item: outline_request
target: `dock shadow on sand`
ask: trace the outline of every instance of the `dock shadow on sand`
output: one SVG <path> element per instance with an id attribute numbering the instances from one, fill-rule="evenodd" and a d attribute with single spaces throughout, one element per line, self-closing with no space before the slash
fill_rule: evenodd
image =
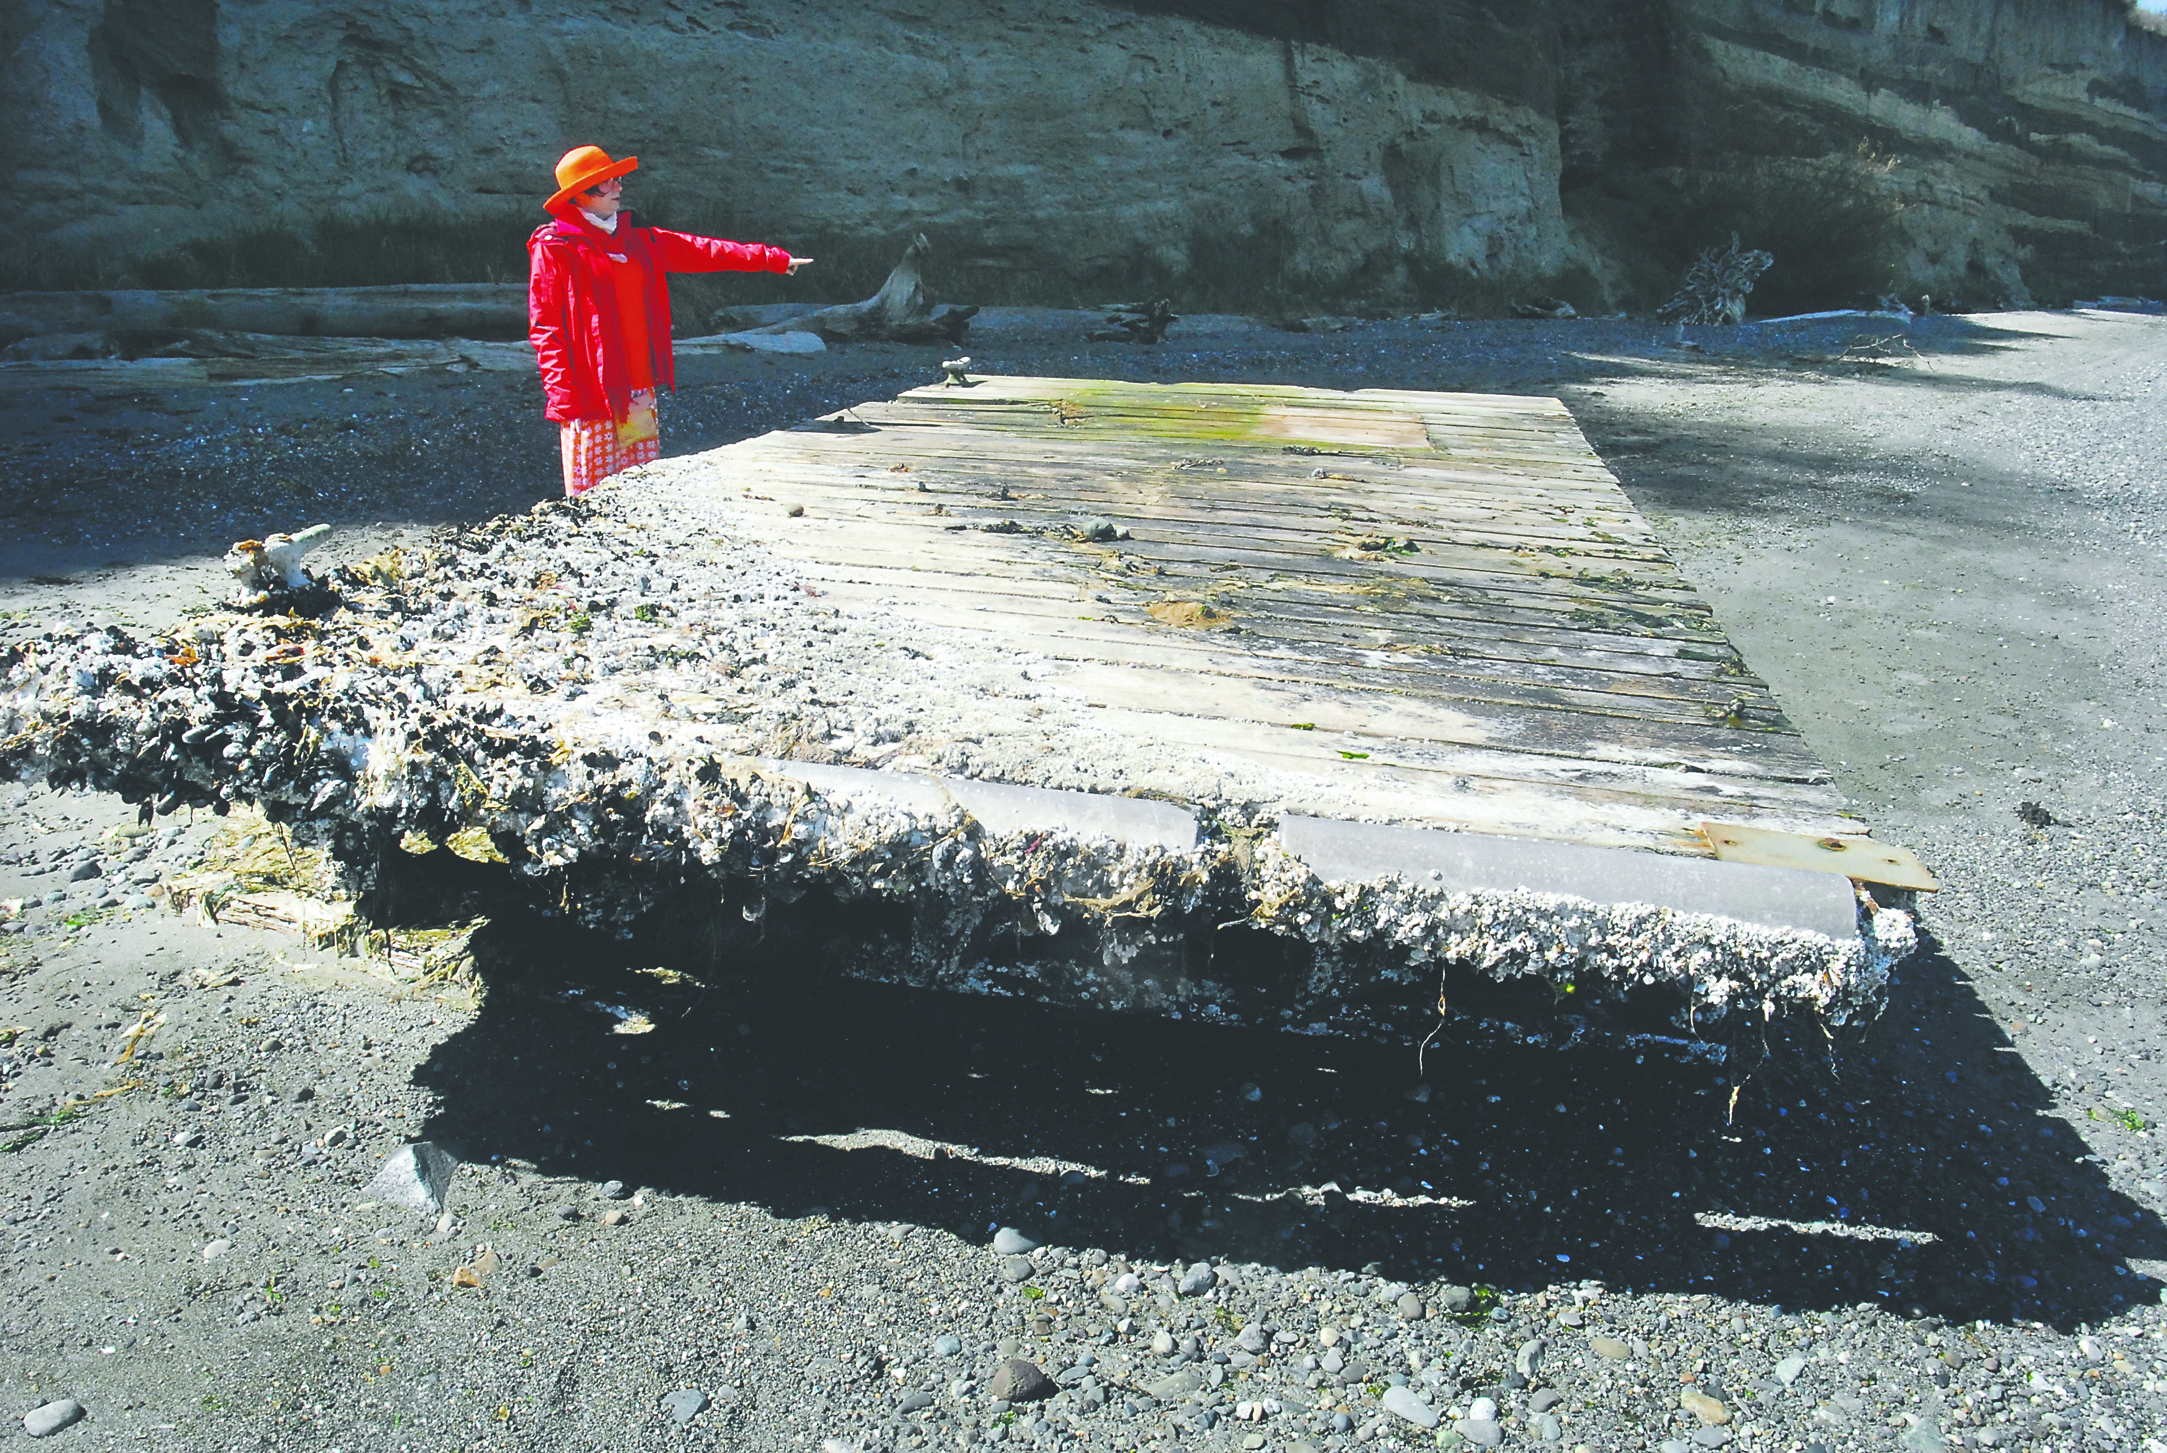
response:
<path id="1" fill-rule="evenodd" d="M 1617 1290 L 1701 1293 L 1798 1309 L 1870 1303 L 1913 1315 L 2091 1323 L 2159 1293 L 2132 1261 L 2167 1256 L 2159 1221 L 2120 1193 L 1949 957 L 1931 942 L 1901 970 L 1878 1023 L 1834 1059 L 1780 1056 L 1750 1072 L 1618 1049 L 1532 1050 L 1469 1039 L 1448 1023 L 1421 1057 L 1396 1032 L 1428 1033 L 1434 1016 L 1399 1025 L 1388 1044 L 1142 1018 L 872 985 L 823 975 L 781 943 L 719 963 L 659 965 L 636 944 L 582 939 L 558 921 L 512 927 L 521 947 L 495 957 L 479 1016 L 440 1046 L 418 1074 L 442 1107 L 423 1134 L 459 1142 L 470 1157 L 528 1160 L 549 1171 L 804 1214 L 943 1227 L 976 1241 L 1011 1223 L 1051 1242 L 1160 1262 L 1211 1257 L 1283 1267 L 1379 1265 L 1388 1275 L 1526 1288 L 1596 1279 Z"/>

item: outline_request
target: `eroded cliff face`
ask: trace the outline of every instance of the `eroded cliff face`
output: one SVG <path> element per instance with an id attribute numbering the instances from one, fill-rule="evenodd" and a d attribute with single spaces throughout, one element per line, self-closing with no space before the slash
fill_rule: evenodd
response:
<path id="1" fill-rule="evenodd" d="M 124 256 L 266 220 L 539 203 L 555 156 L 585 140 L 642 157 L 641 187 L 762 241 L 931 232 L 947 254 L 1028 276 L 1097 280 L 1230 264 L 1283 270 L 1337 290 L 1405 297 L 1582 274 L 1583 307 L 1644 298 L 1709 220 L 1681 202 L 1702 178 L 1788 168 L 1870 150 L 1869 184 L 1903 203 L 1892 281 L 1984 301 L 2158 285 L 2167 187 L 2167 46 L 2107 0 L 1149 0 L 983 6 L 943 0 L 781 4 L 692 0 L 610 10 L 556 0 L 392 0 L 324 8 L 278 0 L 53 0 L 0 15 L 13 75 L 0 115 L 17 148 L 18 232 L 44 253 Z"/>
<path id="2" fill-rule="evenodd" d="M 1597 254 L 1625 263 L 1676 218 L 1670 207 L 1700 179 L 1780 174 L 1869 176 L 1898 207 L 1888 283 L 1978 305 L 2161 287 L 2167 252 L 2167 41 L 2134 23 L 2116 0 L 1590 0 L 1561 15 L 1560 185 L 1566 211 L 1586 229 Z M 1812 164 L 1859 159 L 1864 165 L 1816 170 Z M 1781 236 L 1760 239 L 1784 264 Z"/>
<path id="3" fill-rule="evenodd" d="M 47 8 L 16 48 L 39 72 L 36 89 L 13 92 L 11 123 L 39 160 L 17 178 L 55 200 L 46 246 L 109 240 L 137 248 L 226 223 L 234 208 L 330 209 L 542 198 L 555 157 L 584 140 L 641 156 L 640 185 L 683 209 L 742 218 L 739 230 L 779 242 L 841 230 L 885 237 L 927 230 L 951 250 L 1025 270 L 1115 273 L 1143 259 L 1179 269 L 1192 246 L 1248 235 L 1287 239 L 1294 268 L 1346 273 L 1403 251 L 1473 267 L 1536 271 L 1560 265 L 1570 249 L 1556 194 L 1556 128 L 1544 107 L 1410 74 L 1390 57 L 1215 25 L 1199 18 L 1099 5 L 669 3 L 635 12 L 563 3 L 387 1 L 334 8 L 236 0 L 64 0 Z"/>

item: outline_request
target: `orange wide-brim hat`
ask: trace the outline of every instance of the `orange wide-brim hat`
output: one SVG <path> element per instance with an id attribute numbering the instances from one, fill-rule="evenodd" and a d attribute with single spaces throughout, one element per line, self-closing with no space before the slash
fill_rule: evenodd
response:
<path id="1" fill-rule="evenodd" d="M 639 164 L 636 156 L 614 161 L 599 147 L 588 145 L 569 150 L 556 165 L 554 174 L 559 188 L 544 206 L 553 209 L 567 202 L 577 194 L 589 190 L 600 182 L 624 175 L 637 169 Z"/>

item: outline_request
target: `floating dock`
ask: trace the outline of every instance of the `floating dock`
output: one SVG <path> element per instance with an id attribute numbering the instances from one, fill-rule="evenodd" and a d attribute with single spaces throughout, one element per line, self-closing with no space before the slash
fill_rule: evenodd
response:
<path id="1" fill-rule="evenodd" d="M 108 636 L 19 650 L 12 666 L 15 770 L 120 788 L 155 810 L 188 801 L 256 801 L 332 851 L 364 902 L 402 852 L 464 842 L 534 904 L 634 936 L 691 913 L 801 936 L 812 963 L 917 984 L 1328 1030 L 1415 1024 L 1444 1003 L 1546 1043 L 1578 1040 L 1608 1011 L 1623 1030 L 1716 1042 L 1785 1011 L 1856 1022 L 1913 941 L 1909 895 L 1935 884 L 1910 852 L 1874 840 L 1557 400 L 1400 391 L 994 377 L 927 389 L 625 476 L 580 502 L 449 534 L 428 556 L 343 569 L 313 618 L 237 615 L 162 641 Z"/>

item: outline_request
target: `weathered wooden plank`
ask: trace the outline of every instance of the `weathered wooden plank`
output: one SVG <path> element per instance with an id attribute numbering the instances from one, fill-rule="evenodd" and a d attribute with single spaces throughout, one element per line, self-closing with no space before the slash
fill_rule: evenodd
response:
<path id="1" fill-rule="evenodd" d="M 1124 480 L 1105 464 L 1091 469 L 1034 467 L 1024 494 L 998 486 L 920 488 L 898 482 L 892 473 L 877 477 L 800 467 L 790 472 L 796 504 L 862 502 L 869 507 L 974 509 L 991 516 L 1019 513 L 1067 523 L 1099 506 L 1121 509 L 1131 518 L 1161 522 L 1171 526 L 1220 524 L 1236 517 L 1258 529 L 1288 532 L 1344 530 L 1354 525 L 1399 526 L 1430 537 L 1416 543 L 1428 546 L 1541 551 L 1569 559 L 1640 565 L 1649 570 L 1676 573 L 1676 566 L 1656 542 L 1616 537 L 1598 521 L 1592 542 L 1587 521 L 1573 527 L 1553 513 L 1501 516 L 1491 500 L 1486 515 L 1449 513 L 1440 497 L 1409 491 L 1394 499 L 1376 490 L 1347 491 L 1344 481 L 1292 480 L 1275 484 L 1222 478 L 1207 486 L 1185 481 Z"/>
<path id="2" fill-rule="evenodd" d="M 1516 586 L 1539 580 L 1544 594 L 1556 594 L 1551 582 L 1613 598 L 1654 591 L 1689 597 L 1692 588 L 1672 561 L 1648 551 L 1626 558 L 1597 546 L 1594 550 L 1468 536 L 1460 530 L 1424 528 L 1421 521 L 1343 515 L 1313 508 L 1305 515 L 1244 510 L 1178 512 L 1147 504 L 1133 504 L 1119 513 L 1144 531 L 1118 548 L 1152 550 L 1223 538 L 1253 541 L 1276 558 L 1334 561 L 1332 571 L 1393 570 L 1440 577 L 1463 573 L 1473 583 Z M 1056 498 L 1048 494 L 892 495 L 837 486 L 827 493 L 821 510 L 826 516 L 953 531 L 1014 520 L 1029 533 L 1064 535 L 1093 510 L 1074 509 L 1066 495 Z M 1376 535 L 1413 540 L 1413 550 L 1372 552 L 1351 560 L 1346 553 L 1354 540 Z M 791 506 L 811 514 L 807 500 L 821 501 L 816 486 L 794 490 Z M 1095 500 L 1090 503 L 1120 509 L 1113 500 Z M 1587 564 L 1609 567 L 1601 573 L 1588 573 Z M 1415 528 L 1417 536 L 1399 536 L 1404 528 Z"/>
<path id="3" fill-rule="evenodd" d="M 959 582 L 919 611 L 941 609 L 944 621 L 975 612 L 998 612 L 1017 633 L 1060 644 L 1045 648 L 1112 661 L 1185 659 L 1200 670 L 1306 680 L 1321 686 L 1344 680 L 1373 689 L 1429 692 L 1449 679 L 1465 689 L 1446 694 L 1481 694 L 1479 683 L 1489 683 L 1498 700 L 1551 701 L 1524 689 L 1539 686 L 1586 702 L 1587 708 L 1707 724 L 1750 688 L 1741 678 L 1611 670 L 1596 666 L 1411 643 L 1381 644 L 1274 631 L 1285 622 L 1272 618 L 1243 632 L 1252 638 L 1235 646 L 1224 632 L 1170 627 L 1131 604 L 1120 617 L 1108 616 L 1109 605 L 1042 590 L 1009 592 L 974 589 L 971 582 Z M 824 582 L 831 593 L 872 601 L 892 593 L 891 585 L 856 589 L 833 577 Z M 1780 726 L 1773 718 L 1756 712 L 1756 726 Z M 1151 638 L 1137 641 L 1135 627 L 1142 627 Z"/>
<path id="4" fill-rule="evenodd" d="M 1461 435 L 1509 434 L 1532 439 L 1571 441 L 1579 432 L 1562 408 L 1552 415 L 1446 403 L 1412 407 L 1358 394 L 1340 394 L 1324 400 L 1316 392 L 1271 396 L 1253 392 L 1209 392 L 1178 385 L 1103 385 L 1087 380 L 1077 387 L 1026 397 L 978 388 L 963 391 L 913 390 L 890 405 L 862 406 L 855 412 L 864 419 L 913 411 L 949 420 L 1016 418 L 1029 428 L 1086 429 L 1097 419 L 1159 419 L 1178 430 L 1203 426 L 1228 435 L 1253 427 L 1278 432 L 1288 426 L 1332 428 L 1380 424 L 1397 433 L 1401 421 L 1448 428 Z"/>
<path id="5" fill-rule="evenodd" d="M 1560 514 L 1615 512 L 1621 496 L 1607 473 L 1589 472 L 1581 489 L 1555 471 L 1539 474 L 1458 465 L 1430 458 L 1362 477 L 1341 468 L 1318 480 L 1316 459 L 1235 458 L 1235 465 L 1182 465 L 1179 460 L 1077 446 L 1023 456 L 992 447 L 959 450 L 946 439 L 939 450 L 898 443 L 886 448 L 837 446 L 832 452 L 806 442 L 824 437 L 790 433 L 766 436 L 740 446 L 749 471 L 771 462 L 774 477 L 803 487 L 829 468 L 860 483 L 903 463 L 918 479 L 895 481 L 898 489 L 941 474 L 972 476 L 984 488 L 1027 476 L 1100 491 L 1133 477 L 1140 486 L 1173 487 L 1192 480 L 1205 486 L 1250 487 L 1260 494 L 1293 486 L 1356 497 L 1350 485 L 1381 508 L 1418 509 L 1458 504 L 1500 513 L 1548 537 L 1588 539 L 1584 530 L 1552 530 Z M 1628 523 L 1654 539 L 1635 515 L 1613 515 L 1612 523 Z M 1235 498 L 1198 492 L 1196 499 Z M 1330 461 L 1353 468 L 1366 467 L 1351 461 Z"/>
<path id="6" fill-rule="evenodd" d="M 1380 645 L 1497 645 L 1505 654 L 1540 660 L 1539 651 L 1582 651 L 1634 661 L 1699 661 L 1721 676 L 1738 669 L 1741 689 L 1756 685 L 1724 640 L 1715 635 L 1631 635 L 1613 627 L 1645 624 L 1618 611 L 1577 621 L 1534 606 L 1523 610 L 1509 602 L 1430 590 L 1417 581 L 1394 589 L 1363 582 L 1350 586 L 1300 577 L 1269 576 L 1254 583 L 1254 594 L 1268 603 L 1251 609 L 1279 624 L 1325 631 L 1370 633 Z M 996 581 L 1044 582 L 1048 598 L 1109 596 L 1108 602 L 1139 609 L 1153 601 L 1198 597 L 1221 586 L 1251 588 L 1245 577 L 1189 571 L 1172 564 L 1142 575 L 1096 569 L 1085 571 L 1010 556 L 989 559 L 975 548 L 947 549 L 936 538 L 921 549 L 901 549 L 893 542 L 846 536 L 823 541 L 827 548 L 805 562 L 816 571 L 834 571 L 842 579 L 854 572 L 890 570 L 903 574 L 932 574 L 979 591 L 992 591 Z M 801 537 L 786 543 L 771 538 L 762 540 L 787 552 L 805 545 Z"/>
<path id="7" fill-rule="evenodd" d="M 1306 721 L 1327 729 L 1359 731 L 1372 736 L 1491 746 L 1535 754 L 1654 765 L 1676 765 L 1743 778 L 1767 776 L 1796 781 L 1826 780 L 1827 771 L 1793 734 L 1774 732 L 1745 732 L 1717 724 L 1657 723 L 1629 715 L 1553 709 L 1461 697 L 1441 690 L 1418 697 L 1379 690 L 1320 689 L 1298 682 L 1216 675 L 1201 683 L 1196 673 L 1151 663 L 1107 663 L 1078 657 L 1057 678 L 1095 700 L 1156 707 L 1205 717 L 1289 724 Z"/>
<path id="8" fill-rule="evenodd" d="M 1718 813 L 1789 832 L 1857 831 L 1858 823 L 1835 815 L 1841 800 L 1831 793 L 1817 800 L 1780 801 L 1766 790 L 1724 793 L 1715 788 L 1672 796 L 1660 793 L 1607 792 L 1584 783 L 1509 777 L 1478 762 L 1463 767 L 1389 758 L 1405 749 L 1370 739 L 1347 739 L 1351 747 L 1371 755 L 1349 762 L 1328 745 L 1303 750 L 1268 738 L 1267 730 L 1250 724 L 1109 707 L 1105 720 L 1141 739 L 1175 744 L 1236 758 L 1287 773 L 1319 779 L 1320 786 L 1305 797 L 1297 788 L 1292 798 L 1324 816 L 1359 816 L 1469 831 L 1707 855 L 1697 829 L 1688 822 L 1694 812 Z"/>
<path id="9" fill-rule="evenodd" d="M 1828 775 L 1730 647 L 1712 614 L 1556 401 L 1378 391 L 1344 394 L 1279 386 L 994 379 L 968 390 L 931 388 L 733 447 L 716 489 L 744 500 L 742 535 L 802 563 L 807 579 L 840 601 L 999 638 L 1039 656 L 1048 679 L 1093 701 L 1124 734 L 1196 745 L 1316 781 L 1315 809 L 1479 830 L 1706 854 L 1697 824 L 1713 816 L 1823 833 L 1842 821 Z M 1089 541 L 1076 528 L 1093 518 L 1117 521 L 1129 538 Z M 1376 536 L 1416 542 L 1414 551 L 1360 549 Z"/>
<path id="10" fill-rule="evenodd" d="M 1238 721 L 1093 702 L 1106 726 L 1144 740 L 1166 740 L 1209 748 L 1223 746 L 1303 764 L 1303 770 L 1331 775 L 1353 770 L 1339 754 L 1345 750 L 1368 751 L 1373 768 L 1384 764 L 1375 751 L 1384 746 L 1409 769 L 1444 777 L 1454 797 L 1478 789 L 1485 782 L 1509 784 L 1531 793 L 1557 789 L 1614 795 L 1623 800 L 1680 807 L 1715 802 L 1749 813 L 1773 813 L 1830 830 L 1842 800 L 1828 783 L 1767 779 L 1739 782 L 1662 764 L 1602 762 L 1524 754 L 1475 745 L 1380 738 L 1318 727 L 1303 729 L 1276 723 Z M 1848 819 L 1845 832 L 1857 832 L 1858 822 Z"/>
<path id="11" fill-rule="evenodd" d="M 1708 684 L 1732 693 L 1768 690 L 1727 647 L 1685 654 L 1679 648 L 1643 637 L 1611 636 L 1591 629 L 1547 630 L 1535 626 L 1499 628 L 1495 617 L 1454 614 L 1451 600 L 1408 597 L 1405 608 L 1389 612 L 1340 607 L 1334 597 L 1272 581 L 1260 587 L 1270 593 L 1269 615 L 1253 627 L 1275 650 L 1285 641 L 1313 640 L 1324 647 L 1365 637 L 1364 649 L 1416 651 L 1447 647 L 1457 660 L 1493 660 L 1508 669 L 1518 662 L 1535 667 L 1580 666 L 1599 676 L 1654 676 Z M 983 598 L 990 608 L 1039 609 L 1059 617 L 1096 618 L 1107 604 L 1134 609 L 1164 597 L 1164 591 L 1139 592 L 1111 579 L 1083 585 L 1055 572 L 1007 569 L 1008 564 L 965 572 L 942 571 L 917 558 L 883 552 L 808 564 L 808 579 L 837 589 L 863 585 L 867 599 L 904 592 Z M 1098 596 L 1114 589 L 1126 593 L 1120 601 L 1100 601 Z"/>
<path id="12" fill-rule="evenodd" d="M 1214 567 L 1272 573 L 1272 579 L 1310 582 L 1319 590 L 1341 589 L 1387 600 L 1415 596 L 1440 606 L 1451 600 L 1469 608 L 1468 619 L 1496 618 L 1545 623 L 1563 629 L 1574 623 L 1599 627 L 1609 635 L 1635 635 L 1712 647 L 1721 641 L 1720 629 L 1702 603 L 1681 593 L 1667 599 L 1583 590 L 1517 588 L 1530 583 L 1405 564 L 1388 573 L 1325 557 L 1293 561 L 1264 548 L 1212 545 L 1181 546 L 1148 540 L 1123 542 L 1121 559 L 1138 563 L 1126 577 L 1147 581 L 1162 592 L 1213 588 Z M 914 534 L 908 547 L 883 547 L 882 556 L 952 564 L 972 574 L 972 559 L 1032 549 L 1016 537 L 921 520 L 902 520 L 893 528 Z M 1032 553 L 1051 569 L 1064 564 L 1077 572 L 1110 573 L 1095 557 L 1068 552 L 1067 561 L 1049 551 Z M 792 533 L 795 539 L 816 534 L 810 529 Z M 846 553 L 836 558 L 866 559 Z M 848 540 L 837 547 L 848 553 Z"/>

